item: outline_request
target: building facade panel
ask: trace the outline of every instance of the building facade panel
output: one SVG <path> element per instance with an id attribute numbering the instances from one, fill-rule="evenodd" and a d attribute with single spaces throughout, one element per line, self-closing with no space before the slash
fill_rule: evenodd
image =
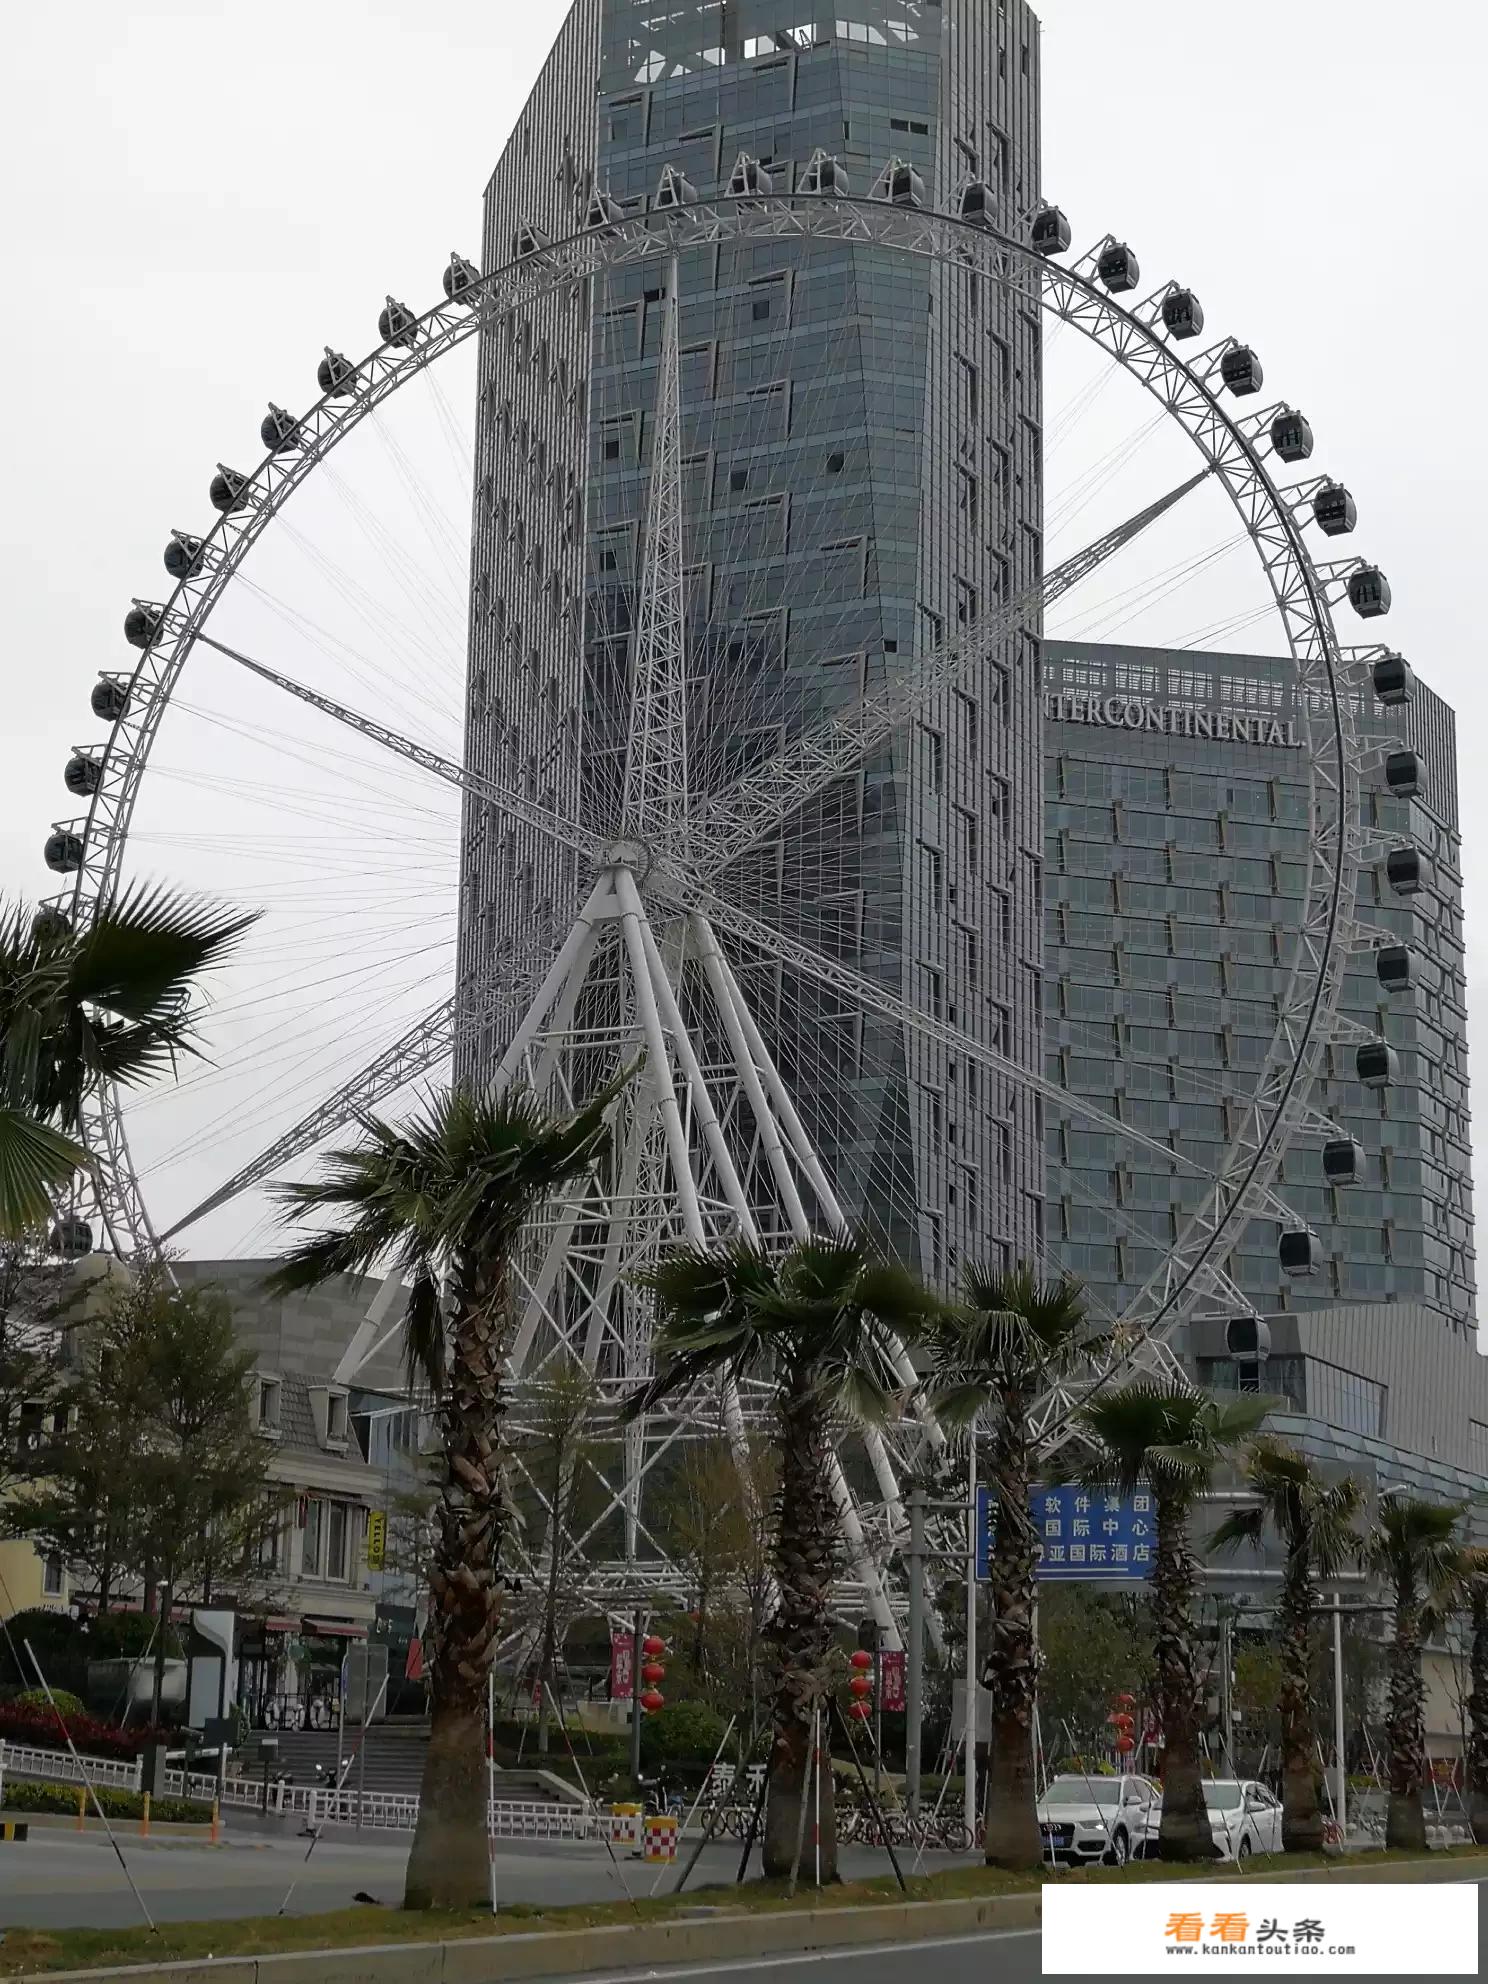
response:
<path id="1" fill-rule="evenodd" d="M 1279 659 L 1049 642 L 1044 671 L 1048 992 L 1045 1025 L 1046 1072 L 1064 1087 L 1209 1170 L 1220 1155 L 1269 1043 L 1291 959 L 1308 844 L 1306 775 L 1291 667 Z M 1279 1187 L 1322 1242 L 1322 1272 L 1293 1282 L 1279 1267 L 1275 1222 L 1256 1222 L 1235 1241 L 1228 1272 L 1263 1313 L 1338 1303 L 1406 1302 L 1470 1340 L 1475 1323 L 1461 874 L 1453 714 L 1423 683 L 1404 710 L 1361 709 L 1366 728 L 1395 732 L 1422 757 L 1424 788 L 1418 799 L 1395 798 L 1376 779 L 1364 793 L 1362 829 L 1373 847 L 1414 844 L 1430 857 L 1430 881 L 1417 895 L 1396 895 L 1379 860 L 1360 876 L 1360 915 L 1416 955 L 1417 981 L 1405 992 L 1385 993 L 1368 953 L 1350 962 L 1342 1011 L 1397 1050 L 1398 1078 L 1385 1088 L 1366 1088 L 1355 1078 L 1353 1045 L 1332 1048 L 1316 1104 L 1364 1149 L 1367 1171 L 1357 1185 L 1329 1186 L 1316 1140 L 1287 1153 Z M 1143 1282 L 1203 1187 L 1197 1175 L 1056 1108 L 1048 1124 L 1053 1251 L 1118 1310 Z"/>

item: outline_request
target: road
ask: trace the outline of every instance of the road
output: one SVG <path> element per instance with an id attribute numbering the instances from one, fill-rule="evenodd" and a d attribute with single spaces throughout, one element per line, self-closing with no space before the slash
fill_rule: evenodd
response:
<path id="1" fill-rule="evenodd" d="M 310 1914 L 349 1907 L 360 1892 L 392 1906 L 400 1902 L 409 1842 L 325 1835 L 307 1863 L 303 1838 L 239 1833 L 219 1848 L 143 1843 L 120 1834 L 129 1867 L 153 1915 L 167 1921 L 219 1919 L 277 1913 L 292 1882 L 296 1884 L 289 1914 Z M 140 1919 L 138 1906 L 105 1838 L 35 1829 L 26 1843 L 0 1847 L 0 1927 L 125 1926 Z M 660 1872 L 663 1891 L 676 1884 L 677 1869 L 659 1869 L 626 1859 L 613 1863 L 602 1843 L 502 1841 L 497 1864 L 498 1894 L 513 1902 L 560 1903 L 619 1899 L 648 1893 Z M 733 1882 L 740 1850 L 737 1845 L 708 1849 L 690 1885 Z M 856 1876 L 888 1872 L 883 1855 L 850 1849 L 842 1855 L 843 1873 Z"/>

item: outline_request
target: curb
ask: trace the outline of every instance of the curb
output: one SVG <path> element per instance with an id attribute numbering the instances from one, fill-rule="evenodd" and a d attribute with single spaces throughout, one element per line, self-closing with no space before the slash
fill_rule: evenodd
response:
<path id="1" fill-rule="evenodd" d="M 148 1835 L 141 1835 L 139 1818 L 119 1818 L 112 1821 L 114 1833 L 133 1848 L 151 1845 L 182 1844 L 210 1846 L 224 1842 L 211 1840 L 211 1824 L 151 1821 Z M 93 1813 L 88 1814 L 80 1827 L 76 1816 L 57 1813 L 0 1809 L 0 1823 L 30 1826 L 32 1833 L 51 1832 L 107 1838 L 107 1829 Z"/>

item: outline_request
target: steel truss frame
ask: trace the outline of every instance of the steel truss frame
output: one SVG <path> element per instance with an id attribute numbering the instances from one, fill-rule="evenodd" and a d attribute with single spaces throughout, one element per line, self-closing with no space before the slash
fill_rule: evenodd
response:
<path id="1" fill-rule="evenodd" d="M 710 244 L 757 239 L 825 240 L 892 249 L 975 272 L 1073 325 L 1129 372 L 1184 429 L 1236 508 L 1271 584 L 1296 669 L 1310 785 L 1311 835 L 1301 930 L 1276 1033 L 1239 1133 L 1169 1257 L 1123 1318 L 1122 1353 L 1176 1369 L 1163 1345 L 1179 1317 L 1203 1301 L 1246 1307 L 1221 1270 L 1225 1251 L 1248 1220 L 1273 1210 L 1275 1174 L 1289 1142 L 1319 1121 L 1306 1101 L 1329 1043 L 1356 1034 L 1337 1014 L 1348 956 L 1377 940 L 1355 919 L 1355 877 L 1364 849 L 1357 802 L 1367 748 L 1354 719 L 1353 696 L 1368 668 L 1340 649 L 1331 610 L 1355 564 L 1315 568 L 1304 540 L 1295 488 L 1278 489 L 1259 451 L 1270 413 L 1236 421 L 1219 400 L 1220 345 L 1190 365 L 1161 330 L 1161 292 L 1128 312 L 1096 284 L 1093 255 L 1071 267 L 1044 260 L 1025 244 L 955 218 L 880 201 L 788 195 L 697 203 L 584 232 L 480 278 L 375 350 L 300 419 L 290 439 L 262 462 L 201 546 L 199 568 L 178 583 L 128 684 L 128 706 L 110 733 L 83 834 L 85 855 L 67 906 L 80 925 L 115 897 L 132 811 L 157 729 L 187 658 L 248 552 L 296 487 L 391 394 L 469 336 L 539 297 L 614 268 L 665 258 L 673 272 L 667 348 L 674 350 L 676 258 Z M 826 737 L 816 734 L 729 793 L 677 804 L 678 571 L 674 571 L 675 497 L 662 473 L 654 481 L 647 525 L 656 549 L 635 659 L 649 712 L 640 750 L 634 731 L 626 785 L 641 845 L 608 849 L 606 863 L 654 1069 L 678 1055 L 690 1102 L 701 1096 L 682 1050 L 688 1030 L 667 1034 L 663 971 L 646 901 L 685 917 L 716 998 L 720 932 L 850 992 L 906 1027 L 929 1028 L 989 1060 L 988 1051 L 747 915 L 712 885 L 720 870 L 860 757 L 870 737 L 900 722 L 926 680 L 939 690 L 966 655 L 952 643 Z M 448 1050 L 456 1018 L 444 1005 L 196 1210 L 222 1203 Z M 97 1162 L 99 1207 L 112 1244 L 123 1253 L 155 1242 L 132 1169 L 117 1096 L 107 1087 L 89 1095 L 85 1133 Z M 684 1125 L 691 1142 L 678 1146 L 676 1084 L 669 1105 L 663 1088 L 635 1163 L 656 1167 L 659 1135 L 689 1220 L 707 1227 L 699 1166 L 720 1162 L 697 1108 Z M 543 1004 L 541 941 L 489 985 L 479 1005 L 513 1021 Z M 792 1152 L 829 1217 L 808 1153 L 792 1145 L 777 1100 L 766 1096 L 755 1174 L 783 1193 L 767 1154 Z M 731 1037 L 733 1078 L 752 1107 L 759 1048 Z M 733 1180 L 720 1170 L 709 1215 L 744 1221 Z M 1040 1423 L 1053 1439 L 1078 1389 L 1048 1399 Z M 576 823 L 542 822 L 503 792 L 498 799 L 534 825 L 559 825 L 576 853 Z M 1000 1072 L 1037 1087 L 1042 1075 L 997 1060 Z M 897 1501 L 877 1456 L 874 1467 L 891 1519 Z M 663 362 L 660 461 L 664 457 L 668 376 Z M 551 1325 L 552 1277 L 535 1304 Z M 869 1554 L 857 1553 L 865 1590 L 874 1588 Z M 738 1116 L 736 1094 L 716 1122 Z M 737 1440 L 743 1406 L 728 1414 Z M 784 1231 L 799 1230 L 786 1201 Z M 1038 602 L 1012 606 L 1021 620 Z"/>

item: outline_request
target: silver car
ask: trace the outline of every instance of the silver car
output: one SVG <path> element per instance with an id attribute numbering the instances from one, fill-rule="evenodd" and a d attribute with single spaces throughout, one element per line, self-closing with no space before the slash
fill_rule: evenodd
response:
<path id="1" fill-rule="evenodd" d="M 1051 1779 L 1036 1809 L 1046 1857 L 1060 1865 L 1125 1864 L 1129 1859 L 1143 1857 L 1155 1839 L 1160 1806 L 1158 1789 L 1147 1779 L 1133 1774 L 1116 1777 L 1063 1774 Z"/>
<path id="2" fill-rule="evenodd" d="M 1218 1858 L 1243 1862 L 1253 1853 L 1269 1854 L 1282 1852 L 1282 1811 L 1280 1803 L 1265 1785 L 1253 1780 L 1210 1780 L 1203 1786 Z"/>

